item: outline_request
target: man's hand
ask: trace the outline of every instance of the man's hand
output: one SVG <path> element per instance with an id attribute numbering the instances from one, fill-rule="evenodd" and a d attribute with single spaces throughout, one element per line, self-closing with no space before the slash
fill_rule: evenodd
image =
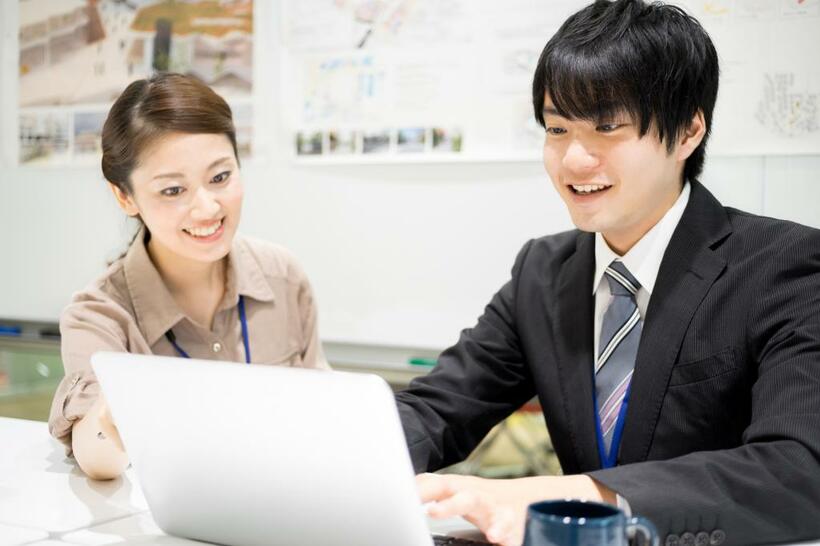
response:
<path id="1" fill-rule="evenodd" d="M 519 546 L 523 541 L 527 505 L 541 500 L 575 498 L 615 503 L 615 494 L 585 475 L 562 476 L 547 476 L 502 480 L 494 480 L 469 476 L 453 475 L 419 474 L 416 480 L 422 502 L 429 503 L 428 514 L 437 519 L 461 516 L 478 527 L 490 542 L 507 546 Z"/>

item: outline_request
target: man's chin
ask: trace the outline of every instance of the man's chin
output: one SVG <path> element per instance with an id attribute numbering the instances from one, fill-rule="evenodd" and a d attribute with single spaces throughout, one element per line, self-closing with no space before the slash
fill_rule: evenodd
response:
<path id="1" fill-rule="evenodd" d="M 597 233 L 601 233 L 607 231 L 607 226 L 601 222 L 588 218 L 582 218 L 572 217 L 573 223 L 577 229 L 584 232 Z"/>

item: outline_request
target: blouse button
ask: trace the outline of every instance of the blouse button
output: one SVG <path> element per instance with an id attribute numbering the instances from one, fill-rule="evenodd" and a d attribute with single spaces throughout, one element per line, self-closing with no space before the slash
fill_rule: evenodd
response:
<path id="1" fill-rule="evenodd" d="M 212 350 L 214 353 L 218 353 L 220 352 L 222 348 L 222 344 L 218 341 L 217 341 L 212 344 Z"/>

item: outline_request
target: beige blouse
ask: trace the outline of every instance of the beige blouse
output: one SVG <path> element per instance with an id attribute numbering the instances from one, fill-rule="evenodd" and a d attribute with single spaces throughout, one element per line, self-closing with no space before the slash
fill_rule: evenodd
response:
<path id="1" fill-rule="evenodd" d="M 262 241 L 237 237 L 228 256 L 226 292 L 214 318 L 212 330 L 202 327 L 187 317 L 177 305 L 152 262 L 144 244 L 144 234 L 140 233 L 123 258 L 112 264 L 106 273 L 84 290 L 76 294 L 60 317 L 61 347 L 65 375 L 54 396 L 49 419 L 49 429 L 52 435 L 64 443 L 70 455 L 72 425 L 84 415 L 98 396 L 99 386 L 90 366 L 90 356 L 97 351 L 119 351 L 132 353 L 180 356 L 165 336 L 171 329 L 177 344 L 192 358 L 245 362 L 245 353 L 237 304 L 239 295 L 244 296 L 251 359 L 253 363 L 329 369 L 318 338 L 316 309 L 310 284 L 304 272 L 291 254 L 282 247 Z"/>

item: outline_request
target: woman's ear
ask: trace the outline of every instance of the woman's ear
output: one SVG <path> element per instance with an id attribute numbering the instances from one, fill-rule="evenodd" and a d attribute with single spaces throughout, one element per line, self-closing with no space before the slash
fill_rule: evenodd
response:
<path id="1" fill-rule="evenodd" d="M 702 141 L 706 133 L 706 125 L 704 115 L 702 110 L 698 110 L 681 136 L 678 146 L 677 161 L 685 161 L 692 154 Z"/>
<path id="2" fill-rule="evenodd" d="M 134 201 L 132 196 L 125 192 L 118 186 L 110 182 L 109 181 L 109 186 L 120 208 L 129 216 L 136 216 L 139 214 L 139 210 Z"/>

